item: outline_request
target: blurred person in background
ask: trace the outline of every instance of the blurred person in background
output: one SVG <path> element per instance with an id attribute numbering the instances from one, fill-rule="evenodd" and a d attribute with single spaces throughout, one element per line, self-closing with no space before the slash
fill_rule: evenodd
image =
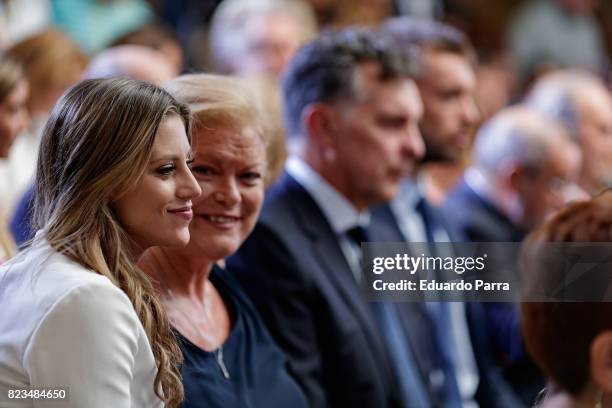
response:
<path id="1" fill-rule="evenodd" d="M 267 76 L 278 80 L 285 67 L 299 47 L 317 34 L 317 25 L 312 11 L 307 2 L 300 0 L 225 0 L 217 8 L 212 18 L 209 39 L 213 67 L 217 72 L 242 76 Z"/>
<path id="2" fill-rule="evenodd" d="M 547 388 L 536 406 L 540 408 L 554 408 L 609 407 L 612 400 L 612 367 L 609 362 L 612 351 L 612 302 L 591 300 L 593 301 L 573 302 L 542 302 L 526 301 L 521 304 L 521 316 L 526 348 L 548 380 Z M 605 243 L 609 246 L 612 236 L 612 192 L 608 190 L 588 201 L 576 203 L 565 207 L 529 236 L 521 254 L 521 276 L 525 286 L 532 287 L 548 287 L 574 279 L 569 268 L 550 269 L 550 243 Z M 586 276 L 591 271 L 585 270 Z"/>
<path id="3" fill-rule="evenodd" d="M 522 106 L 515 106 L 500 111 L 481 127 L 476 136 L 472 164 L 465 172 L 461 181 L 451 193 L 443 207 L 452 217 L 453 224 L 470 242 L 520 242 L 526 234 L 567 202 L 568 192 L 574 189 L 580 173 L 581 154 L 562 126 L 532 109 Z M 521 334 L 518 305 L 487 302 L 484 306 L 487 330 L 494 348 L 495 354 L 506 378 L 526 404 L 530 404 L 541 387 L 541 375 L 526 357 Z M 507 264 L 513 264 L 514 260 L 510 259 Z"/>
<path id="4" fill-rule="evenodd" d="M 608 62 L 603 33 L 594 14 L 594 10 L 600 0 L 536 0 L 524 2 L 508 24 L 508 43 L 517 67 L 520 80 L 525 85 L 535 80 L 541 75 L 554 68 L 582 67 L 603 74 Z"/>
<path id="5" fill-rule="evenodd" d="M 470 241 L 481 242 L 520 242 L 525 234 L 542 222 L 553 211 L 557 210 L 567 202 L 567 193 L 579 179 L 582 162 L 580 151 L 570 138 L 567 132 L 561 125 L 529 107 L 520 105 L 504 109 L 495 115 L 479 129 L 474 143 L 473 162 L 465 172 L 461 181 L 446 201 L 445 208 L 454 213 L 453 218 L 458 226 Z"/>
<path id="6" fill-rule="evenodd" d="M 123 77 L 137 79 L 153 83 L 161 86 L 179 74 L 173 63 L 167 59 L 165 55 L 161 52 L 145 46 L 135 45 L 121 45 L 106 49 L 94 57 L 89 64 L 83 75 L 83 79 L 107 77 Z"/>
<path id="7" fill-rule="evenodd" d="M 410 76 L 414 74 L 414 61 L 406 61 L 373 31 L 349 29 L 323 34 L 300 49 L 289 65 L 282 83 L 286 125 L 290 136 L 296 142 L 279 180 L 268 190 L 262 214 L 253 232 L 235 255 L 228 259 L 228 270 L 235 274 L 258 308 L 275 339 L 289 358 L 289 370 L 303 388 L 310 407 L 395 407 L 428 406 L 432 397 L 420 384 L 419 369 L 414 361 L 400 312 L 393 303 L 369 304 L 364 301 L 360 287 L 360 243 L 381 237 L 386 231 L 370 222 L 369 209 L 394 197 L 405 168 L 423 154 L 423 144 L 417 127 L 422 108 L 417 89 Z"/>
<path id="8" fill-rule="evenodd" d="M 274 408 L 307 408 L 306 400 L 300 388 L 287 369 L 287 359 L 272 339 L 261 318 L 231 272 L 221 268 L 216 264 L 235 252 L 253 229 L 263 202 L 267 165 L 264 117 L 255 95 L 237 78 L 203 74 L 181 76 L 167 84 L 167 89 L 179 100 L 191 106 L 195 118 L 192 171 L 203 191 L 202 195 L 193 201 L 194 218 L 190 225 L 190 242 L 186 248 L 151 248 L 138 262 L 155 283 L 179 340 L 184 357 L 181 376 L 185 387 L 185 401 L 182 407 L 241 408 L 246 406 Z"/>
<path id="9" fill-rule="evenodd" d="M 50 0 L 31 0 L 27 1 L 19 0 L 0 0 L 0 52 L 4 51 L 15 43 L 40 32 L 48 28 L 52 22 L 52 14 Z"/>
<path id="10" fill-rule="evenodd" d="M 184 58 L 182 48 L 176 35 L 171 29 L 160 22 L 150 22 L 138 28 L 123 35 L 114 41 L 111 47 L 122 45 L 135 45 L 148 47 L 161 53 L 165 58 L 166 64 L 170 64 L 174 72 L 174 76 L 178 75 L 183 71 L 184 65 Z"/>
<path id="11" fill-rule="evenodd" d="M 383 27 L 383 31 L 391 36 L 400 48 L 416 47 L 421 51 L 422 73 L 416 80 L 423 103 L 424 113 L 420 127 L 426 147 L 425 156 L 419 166 L 419 177 L 421 192 L 433 204 L 441 203 L 459 175 L 471 146 L 473 130 L 480 117 L 475 97 L 476 85 L 475 66 L 475 54 L 469 39 L 461 32 L 447 25 L 438 22 L 407 17 L 399 17 L 388 20 Z M 444 167 L 446 171 L 439 173 L 440 180 L 428 178 L 428 167 Z"/>
<path id="12" fill-rule="evenodd" d="M 27 104 L 28 112 L 31 118 L 31 122 L 26 132 L 15 143 L 6 162 L 0 165 L 0 201 L 7 211 L 12 212 L 17 201 L 32 182 L 38 151 L 42 129 L 53 106 L 65 90 L 80 80 L 82 74 L 87 64 L 87 58 L 71 40 L 59 31 L 51 29 L 17 43 L 7 50 L 6 55 L 22 65 L 30 88 Z"/>
<path id="13" fill-rule="evenodd" d="M 8 157 L 11 147 L 16 138 L 26 127 L 29 121 L 29 117 L 26 106 L 29 89 L 26 78 L 21 66 L 17 63 L 3 56 L 0 56 L 0 160 L 4 160 Z M 15 254 L 16 250 L 15 244 L 13 238 L 9 232 L 7 227 L 6 220 L 7 215 L 2 205 L 0 205 L 0 263 L 4 262 Z"/>
<path id="14" fill-rule="evenodd" d="M 609 90 L 601 79 L 588 71 L 574 70 L 560 70 L 544 76 L 534 84 L 533 88 L 526 98 L 526 103 L 530 106 L 553 119 L 557 120 L 565 126 L 571 138 L 579 147 L 583 155 L 579 186 L 587 193 L 592 195 L 612 185 L 612 96 Z"/>
<path id="15" fill-rule="evenodd" d="M 390 35 L 396 47 L 408 51 L 415 46 L 420 52 L 423 72 L 415 78 L 423 101 L 424 112 L 420 127 L 426 149 L 424 159 L 417 163 L 416 172 L 405 176 L 401 183 L 398 196 L 389 203 L 375 210 L 373 218 L 383 220 L 393 227 L 396 237 L 393 241 L 426 243 L 463 241 L 463 237 L 449 220 L 455 213 L 441 211 L 433 205 L 424 177 L 425 167 L 439 164 L 455 166 L 460 169 L 460 163 L 471 147 L 471 130 L 480 117 L 475 99 L 474 51 L 470 42 L 461 32 L 447 25 L 437 22 L 406 17 L 390 19 L 383 27 L 383 31 Z M 414 344 L 435 344 L 434 348 L 422 346 L 416 353 L 419 366 L 424 367 L 425 382 L 440 398 L 435 406 L 477 406 L 513 407 L 521 405 L 509 385 L 505 382 L 494 362 L 486 332 L 482 330 L 484 311 L 478 303 L 446 302 L 413 302 L 402 306 L 413 314 L 412 323 L 407 330 Z M 443 372 L 443 388 L 432 379 L 440 377 Z M 456 248 L 446 245 L 448 256 L 452 256 Z M 428 249 L 435 251 L 440 249 L 431 244 Z"/>

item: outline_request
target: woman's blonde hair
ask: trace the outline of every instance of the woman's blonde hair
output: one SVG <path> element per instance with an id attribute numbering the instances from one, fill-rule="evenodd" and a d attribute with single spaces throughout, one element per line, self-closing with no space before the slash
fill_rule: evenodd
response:
<path id="1" fill-rule="evenodd" d="M 36 178 L 35 223 L 53 248 L 84 266 L 105 276 L 125 292 L 131 301 L 148 336 L 158 368 L 154 386 L 156 394 L 169 406 L 176 406 L 183 400 L 183 390 L 179 372 L 182 356 L 164 310 L 153 286 L 144 273 L 132 262 L 129 252 L 129 238 L 113 211 L 111 199 L 123 193 L 136 183 L 144 173 L 149 160 L 157 131 L 163 120 L 169 115 L 178 115 L 184 121 L 186 132 L 190 135 L 190 115 L 188 107 L 175 100 L 169 93 L 149 83 L 126 79 L 95 79 L 84 81 L 70 89 L 55 106 L 43 132 L 38 160 Z"/>
<path id="2" fill-rule="evenodd" d="M 200 73 L 183 75 L 170 81 L 165 87 L 176 99 L 188 105 L 194 117 L 194 125 L 195 129 L 213 130 L 219 125 L 227 126 L 238 131 L 248 128 L 254 131 L 261 139 L 264 147 L 268 147 L 270 140 L 270 128 L 266 122 L 266 117 L 262 102 L 255 89 L 246 80 L 234 77 L 221 75 Z"/>

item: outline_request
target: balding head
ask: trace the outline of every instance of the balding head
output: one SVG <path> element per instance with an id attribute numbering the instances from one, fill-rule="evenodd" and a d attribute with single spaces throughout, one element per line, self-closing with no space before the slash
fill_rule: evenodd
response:
<path id="1" fill-rule="evenodd" d="M 540 114 L 523 106 L 517 106 L 502 110 L 488 121 L 477 133 L 474 149 L 474 165 L 502 195 L 511 196 L 520 204 L 520 214 L 514 214 L 516 223 L 528 230 L 543 220 L 545 216 L 565 203 L 567 187 L 577 180 L 581 163 L 580 151 L 570 139 L 562 126 Z"/>
<path id="2" fill-rule="evenodd" d="M 579 144 L 584 158 L 580 181 L 581 186 L 590 193 L 594 193 L 605 187 L 612 186 L 612 97 L 602 81 L 596 76 L 586 71 L 572 70 L 562 70 L 546 75 L 537 82 L 527 98 L 527 104 L 566 126 L 572 138 Z"/>
<path id="3" fill-rule="evenodd" d="M 85 79 L 116 76 L 142 80 L 161 85 L 167 82 L 178 74 L 172 64 L 167 61 L 162 53 L 144 46 L 130 45 L 123 45 L 110 48 L 99 53 L 90 63 L 84 75 Z"/>

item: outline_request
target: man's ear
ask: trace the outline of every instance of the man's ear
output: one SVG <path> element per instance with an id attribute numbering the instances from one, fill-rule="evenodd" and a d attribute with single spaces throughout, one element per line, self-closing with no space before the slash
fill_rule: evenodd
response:
<path id="1" fill-rule="evenodd" d="M 591 375 L 595 384 L 606 393 L 612 393 L 612 330 L 608 330 L 597 335 L 591 344 L 590 351 L 590 369 Z"/>
<path id="2" fill-rule="evenodd" d="M 339 125 L 337 112 L 330 105 L 322 103 L 314 103 L 305 108 L 302 117 L 305 129 L 312 142 L 321 150 L 327 150 L 334 147 L 336 140 L 335 136 Z"/>

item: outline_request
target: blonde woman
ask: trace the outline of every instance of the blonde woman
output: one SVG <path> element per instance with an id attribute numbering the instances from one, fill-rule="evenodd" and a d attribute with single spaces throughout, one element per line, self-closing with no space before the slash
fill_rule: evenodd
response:
<path id="1" fill-rule="evenodd" d="M 14 61 L 5 57 L 0 57 L 0 160 L 6 159 L 17 135 L 27 126 L 28 120 L 28 115 L 26 107 L 26 103 L 29 91 L 28 84 L 21 66 Z M 0 205 L 0 264 L 15 254 L 15 245 L 6 225 L 5 220 L 6 215 L 4 209 Z"/>
<path id="2" fill-rule="evenodd" d="M 189 169 L 190 151 L 189 137 L 190 121 L 188 108 L 154 85 L 134 80 L 103 79 L 84 81 L 68 91 L 56 105 L 44 130 L 37 164 L 35 218 L 39 230 L 31 246 L 0 268 L 0 396 L 3 406 L 33 406 L 34 401 L 10 400 L 5 398 L 11 390 L 34 387 L 65 387 L 68 395 L 63 407 L 142 407 L 177 406 L 184 396 L 178 370 L 181 356 L 154 288 L 134 263 L 145 249 L 153 245 L 182 246 L 188 242 L 192 200 L 201 192 Z"/>
<path id="3" fill-rule="evenodd" d="M 230 408 L 300 408 L 308 406 L 303 393 L 288 371 L 285 357 L 273 340 L 259 315 L 231 273 L 216 265 L 235 252 L 253 229 L 262 205 L 266 172 L 266 141 L 261 113 L 248 87 L 235 78 L 203 74 L 181 76 L 166 86 L 176 98 L 190 106 L 195 116 L 193 172 L 203 191 L 202 195 L 194 200 L 194 219 L 190 225 L 191 238 L 188 246 L 181 248 L 155 247 L 146 252 L 140 260 L 140 265 L 155 281 L 185 357 L 182 373 L 185 389 L 185 407 Z"/>

